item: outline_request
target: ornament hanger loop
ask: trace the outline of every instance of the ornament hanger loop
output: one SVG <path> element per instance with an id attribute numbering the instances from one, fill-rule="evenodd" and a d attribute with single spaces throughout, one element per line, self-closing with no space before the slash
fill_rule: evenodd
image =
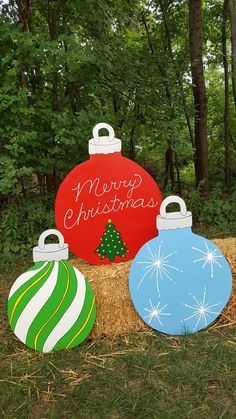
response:
<path id="1" fill-rule="evenodd" d="M 45 231 L 40 235 L 38 242 L 38 245 L 39 249 L 43 250 L 45 247 L 45 239 L 50 235 L 56 235 L 59 239 L 58 247 L 62 249 L 64 245 L 64 238 L 63 236 L 58 230 L 54 229 L 49 229 Z"/>
<path id="2" fill-rule="evenodd" d="M 166 218 L 167 214 L 166 211 L 166 207 L 171 203 L 178 203 L 180 206 L 180 211 L 182 216 L 186 216 L 187 212 L 186 205 L 184 200 L 178 196 L 173 196 L 175 195 L 165 198 L 160 207 L 160 214 L 162 218 Z"/>
<path id="3" fill-rule="evenodd" d="M 103 129 L 107 129 L 107 130 L 109 134 L 109 140 L 110 142 L 114 141 L 115 134 L 114 130 L 111 125 L 110 125 L 106 123 L 98 123 L 93 129 L 93 136 L 96 144 L 100 142 L 99 131 L 99 130 Z"/>

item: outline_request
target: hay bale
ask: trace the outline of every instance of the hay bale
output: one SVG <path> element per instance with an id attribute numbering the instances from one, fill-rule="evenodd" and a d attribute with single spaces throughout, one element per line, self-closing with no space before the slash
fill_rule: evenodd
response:
<path id="1" fill-rule="evenodd" d="M 236 238 L 230 238 L 226 239 L 214 239 L 212 240 L 219 248 L 225 256 L 231 268 L 233 279 L 232 293 L 231 294 L 230 300 L 217 320 L 211 327 L 214 328 L 218 328 L 227 326 L 231 326 L 236 324 Z"/>
<path id="2" fill-rule="evenodd" d="M 90 282 L 95 294 L 97 306 L 97 314 L 96 321 L 90 336 L 95 340 L 106 336 L 110 337 L 114 337 L 135 331 L 146 331 L 150 329 L 140 318 L 135 310 L 130 297 L 128 283 L 128 277 L 130 268 L 132 261 L 123 263 L 99 266 L 92 265 L 77 259 L 71 259 L 70 262 L 81 271 Z M 214 239 L 212 240 L 220 249 L 227 259 L 230 264 L 233 275 L 233 289 L 230 300 L 221 315 L 211 327 L 216 328 L 236 324 L 236 271 L 235 248 L 235 238 L 230 238 L 226 239 Z"/>

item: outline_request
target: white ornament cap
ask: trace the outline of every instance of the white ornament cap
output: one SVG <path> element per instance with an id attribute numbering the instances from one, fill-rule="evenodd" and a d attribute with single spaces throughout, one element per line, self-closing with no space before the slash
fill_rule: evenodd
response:
<path id="1" fill-rule="evenodd" d="M 97 154 L 108 154 L 121 151 L 121 140 L 116 138 L 115 139 L 115 134 L 114 130 L 109 124 L 105 123 L 98 123 L 93 129 L 93 138 L 89 140 L 89 153 L 90 155 Z M 109 135 L 107 136 L 99 136 L 99 130 L 103 128 L 108 130 Z"/>
<path id="2" fill-rule="evenodd" d="M 58 230 L 54 229 L 50 229 L 45 231 L 40 235 L 38 242 L 38 246 L 34 247 L 33 250 L 33 260 L 34 262 L 43 261 L 54 261 L 67 260 L 69 256 L 69 248 L 67 243 L 64 243 L 64 238 L 63 236 Z M 59 243 L 55 244 L 54 243 L 46 244 L 45 245 L 45 240 L 48 235 L 56 235 L 59 239 Z"/>
<path id="3" fill-rule="evenodd" d="M 158 230 L 174 230 L 174 229 L 190 227 L 192 226 L 192 212 L 187 211 L 185 201 L 181 198 L 177 196 L 169 196 L 163 201 L 160 207 L 160 215 L 157 216 L 156 223 Z M 180 212 L 174 212 L 166 213 L 166 207 L 171 203 L 178 203 L 180 206 Z"/>

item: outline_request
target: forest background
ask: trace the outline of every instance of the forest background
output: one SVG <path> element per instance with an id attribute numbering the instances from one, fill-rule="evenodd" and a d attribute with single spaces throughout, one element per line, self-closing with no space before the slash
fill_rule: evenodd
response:
<path id="1" fill-rule="evenodd" d="M 123 154 L 139 163 L 155 178 L 164 196 L 174 192 L 184 197 L 193 214 L 197 229 L 211 231 L 215 236 L 232 234 L 236 213 L 235 201 L 236 189 L 236 23 L 235 0 L 182 1 L 158 0 L 92 0 L 56 1 L 9 0 L 0 3 L 0 111 L 0 230 L 1 242 L 0 246 L 1 262 L 4 266 L 20 257 L 30 255 L 41 231 L 54 226 L 54 199 L 61 181 L 73 167 L 88 158 L 88 144 L 93 126 L 99 122 L 107 122 L 113 126 L 117 137 L 122 139 Z"/>

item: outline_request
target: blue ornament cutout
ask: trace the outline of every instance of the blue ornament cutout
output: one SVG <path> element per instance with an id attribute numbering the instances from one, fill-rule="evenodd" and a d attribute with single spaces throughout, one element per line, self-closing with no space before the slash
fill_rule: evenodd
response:
<path id="1" fill-rule="evenodd" d="M 230 268 L 224 256 L 214 243 L 207 239 L 193 233 L 191 228 L 192 224 L 192 213 L 186 210 L 185 202 L 179 196 L 170 196 L 162 202 L 159 215 L 157 219 L 158 236 L 145 244 L 137 254 L 132 263 L 129 278 L 129 286 L 132 301 L 139 315 L 151 328 L 167 334 L 176 335 L 182 335 L 188 333 L 193 333 L 205 328 L 215 321 L 229 300 L 232 288 L 232 276 Z M 166 213 L 166 206 L 174 201 L 180 204 L 180 212 Z"/>

